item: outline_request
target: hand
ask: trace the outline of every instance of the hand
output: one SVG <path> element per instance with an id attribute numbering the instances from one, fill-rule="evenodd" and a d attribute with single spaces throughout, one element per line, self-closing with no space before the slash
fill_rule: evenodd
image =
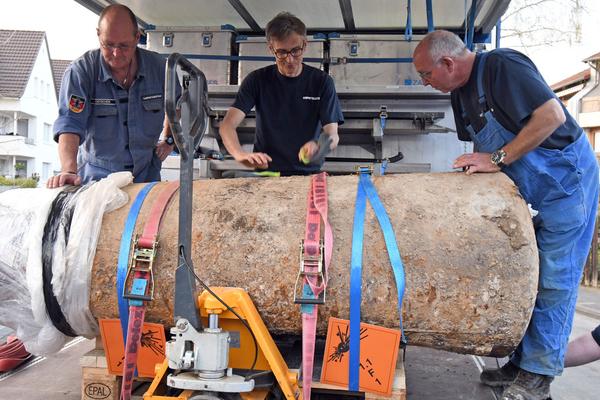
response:
<path id="1" fill-rule="evenodd" d="M 157 155 L 161 161 L 164 161 L 167 157 L 173 150 L 175 145 L 170 145 L 163 140 L 158 143 L 155 150 Z"/>
<path id="2" fill-rule="evenodd" d="M 491 153 L 467 153 L 462 155 L 455 160 L 453 164 L 453 168 L 464 168 L 467 175 L 472 174 L 476 172 L 497 172 L 501 170 L 501 168 L 491 162 Z"/>
<path id="3" fill-rule="evenodd" d="M 268 154 L 259 152 L 247 153 L 248 152 L 243 152 L 235 156 L 234 155 L 235 160 L 243 164 L 248 167 L 253 168 L 264 169 L 268 168 L 268 163 L 272 161 L 271 157 Z"/>
<path id="4" fill-rule="evenodd" d="M 81 184 L 81 177 L 74 173 L 70 172 L 62 172 L 59 174 L 49 178 L 46 183 L 46 188 L 55 188 L 67 185 L 76 185 L 76 186 Z"/>
<path id="5" fill-rule="evenodd" d="M 317 142 L 313 140 L 311 140 L 303 145 L 300 150 L 298 154 L 298 158 L 302 163 L 307 164 L 311 161 L 312 157 L 316 154 L 319 149 Z"/>

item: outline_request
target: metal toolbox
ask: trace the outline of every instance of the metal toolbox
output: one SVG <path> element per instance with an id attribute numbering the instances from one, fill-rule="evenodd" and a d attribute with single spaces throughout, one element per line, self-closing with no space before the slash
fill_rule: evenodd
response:
<path id="1" fill-rule="evenodd" d="M 236 39 L 236 42 L 239 46 L 239 56 L 253 56 L 270 57 L 273 61 L 260 61 L 240 60 L 238 74 L 238 83 L 241 83 L 244 78 L 251 72 L 262 67 L 274 64 L 275 60 L 273 55 L 269 50 L 265 37 L 247 37 L 241 36 Z M 321 69 L 323 65 L 321 61 L 309 61 L 310 58 L 322 60 L 324 56 L 324 49 L 325 35 L 316 35 L 308 38 L 307 48 L 304 53 L 305 64 Z"/>
<path id="2" fill-rule="evenodd" d="M 412 41 L 406 41 L 403 36 L 393 35 L 338 35 L 329 38 L 330 46 L 329 50 L 331 62 L 329 68 L 329 72 L 338 87 L 342 85 L 366 85 L 387 86 L 422 85 L 421 80 L 410 59 L 422 36 L 413 36 Z M 380 63 L 370 62 L 369 58 L 378 59 L 394 59 L 403 58 L 407 62 L 384 62 Z"/>
<path id="3" fill-rule="evenodd" d="M 234 34 L 233 29 L 214 27 L 171 27 L 163 26 L 147 31 L 147 49 L 166 55 L 176 52 L 181 53 L 202 71 L 205 75 L 209 85 L 230 84 L 230 61 L 226 59 L 209 59 L 213 56 L 222 57 L 230 57 Z"/>

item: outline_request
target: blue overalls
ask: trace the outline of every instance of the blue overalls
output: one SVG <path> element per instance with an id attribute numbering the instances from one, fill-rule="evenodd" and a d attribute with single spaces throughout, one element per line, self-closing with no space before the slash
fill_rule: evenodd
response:
<path id="1" fill-rule="evenodd" d="M 156 53 L 137 48 L 136 53 L 138 68 L 135 80 L 129 90 L 125 90 L 115 82 L 98 49 L 89 51 L 73 63 L 65 72 L 59 98 L 59 116 L 54 125 L 55 139 L 60 133 L 67 132 L 79 135 L 81 144 L 78 155 L 78 172 L 84 183 L 102 178 L 113 172 L 128 170 L 134 174 L 134 182 L 160 181 L 161 162 L 155 152 L 155 147 L 163 127 L 164 115 L 164 100 L 165 58 Z"/>
<path id="2" fill-rule="evenodd" d="M 539 254 L 539 275 L 538 292 L 532 316 L 525 335 L 510 359 L 514 364 L 527 371 L 545 375 L 555 376 L 562 374 L 565 352 L 572 325 L 579 283 L 581 279 L 583 267 L 589 251 L 597 211 L 599 178 L 597 161 L 586 135 L 582 132 L 578 139 L 561 150 L 538 147 L 509 165 L 502 167 L 502 171 L 514 181 L 524 199 L 539 213 L 533 220 Z M 470 124 L 466 127 L 470 134 L 476 152 L 491 153 L 501 148 L 514 139 L 516 135 L 503 127 L 495 118 L 492 109 L 485 112 L 486 125 L 477 133 Z M 486 96 L 483 90 L 483 74 L 487 53 L 482 53 L 477 70 L 477 86 L 480 110 L 486 110 Z M 462 112 L 465 119 L 464 106 L 461 101 Z"/>

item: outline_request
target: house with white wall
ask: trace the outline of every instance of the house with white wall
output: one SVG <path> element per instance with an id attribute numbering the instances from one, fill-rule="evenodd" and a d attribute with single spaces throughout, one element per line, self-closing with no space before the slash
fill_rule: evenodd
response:
<path id="1" fill-rule="evenodd" d="M 0 175 L 8 177 L 39 177 L 39 182 L 42 186 L 47 179 L 60 169 L 56 144 L 52 135 L 52 125 L 57 116 L 57 91 L 45 31 L 0 30 Z"/>
<path id="2" fill-rule="evenodd" d="M 587 64 L 587 68 L 550 86 L 560 99 L 587 134 L 590 141 L 596 153 L 600 155 L 600 53 L 597 53 L 581 61 Z"/>

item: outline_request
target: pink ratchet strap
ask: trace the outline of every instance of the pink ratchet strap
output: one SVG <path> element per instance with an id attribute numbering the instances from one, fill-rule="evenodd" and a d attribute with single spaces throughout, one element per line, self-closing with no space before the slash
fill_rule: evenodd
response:
<path id="1" fill-rule="evenodd" d="M 303 297 L 315 299 L 311 301 L 295 301 L 302 304 L 303 349 L 302 362 L 303 388 L 303 399 L 310 400 L 312 380 L 318 308 L 317 304 L 324 304 L 325 294 L 328 278 L 328 268 L 332 257 L 333 239 L 332 230 L 327 218 L 328 212 L 328 201 L 326 181 L 326 172 L 311 176 L 311 183 L 307 203 L 307 211 L 305 237 L 303 242 L 301 258 L 301 269 L 299 277 L 303 275 Z M 321 241 L 321 219 L 324 225 L 324 239 Z"/>
<path id="2" fill-rule="evenodd" d="M 152 266 L 158 245 L 158 238 L 160 223 L 169 203 L 171 198 L 179 188 L 179 181 L 174 181 L 165 186 L 156 199 L 153 204 L 141 236 L 136 241 L 125 283 L 125 292 L 128 288 L 126 284 L 131 283 L 130 291 L 122 296 L 129 299 L 129 317 L 127 335 L 125 346 L 123 368 L 123 378 L 121 392 L 121 400 L 129 400 L 131 396 L 132 383 L 137 361 L 138 350 L 140 345 L 145 314 L 145 301 L 152 300 L 154 287 Z"/>

